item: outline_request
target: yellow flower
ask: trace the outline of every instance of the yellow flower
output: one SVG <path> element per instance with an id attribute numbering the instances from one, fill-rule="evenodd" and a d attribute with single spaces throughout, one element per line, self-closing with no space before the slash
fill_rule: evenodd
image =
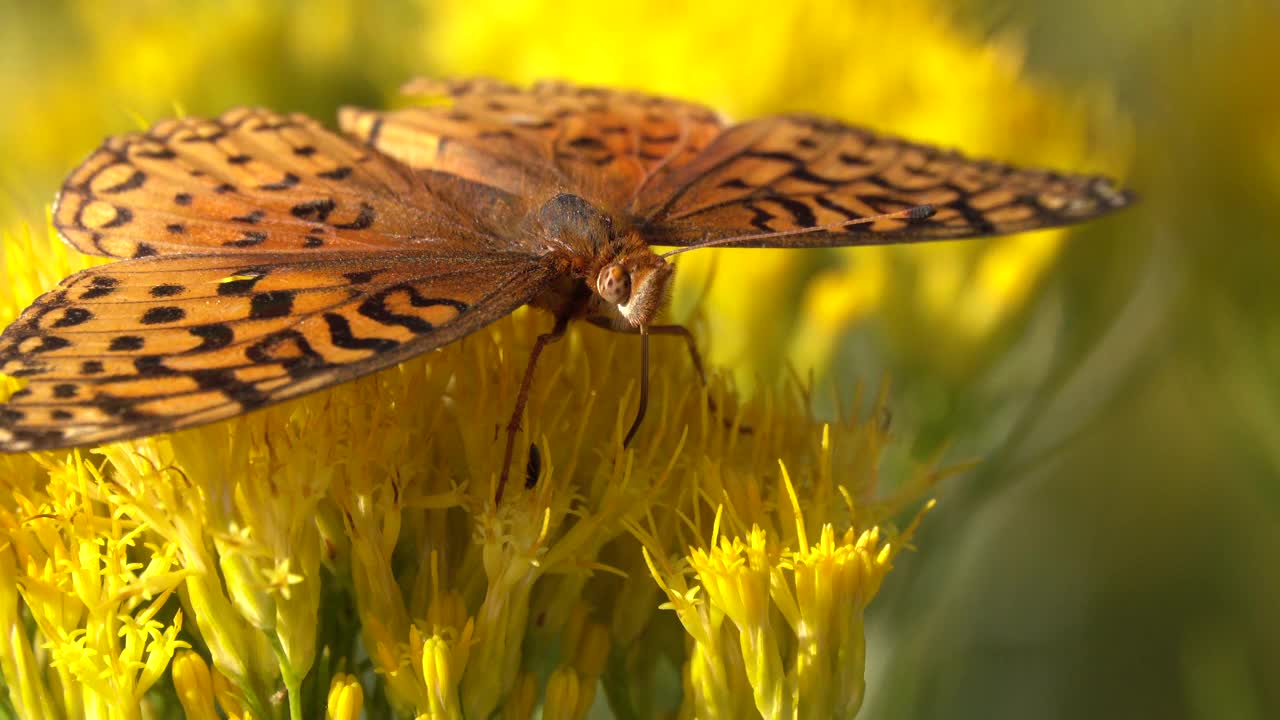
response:
<path id="1" fill-rule="evenodd" d="M 466 637 L 460 644 L 460 652 L 455 652 L 453 645 L 440 636 L 433 636 L 424 642 L 422 653 L 422 675 L 427 688 L 427 702 L 419 717 L 428 720 L 459 719 L 463 717 L 462 708 L 457 697 L 457 687 L 466 665 Z"/>
<path id="2" fill-rule="evenodd" d="M 334 676 L 330 684 L 326 713 L 326 720 L 356 720 L 360 717 L 363 704 L 363 688 L 353 675 L 339 673 Z"/>
<path id="3" fill-rule="evenodd" d="M 198 653 L 188 651 L 179 654 L 173 661 L 172 678 L 175 689 L 187 717 L 191 720 L 213 720 L 218 717 L 215 708 L 215 700 L 212 676 L 206 663 Z"/>
<path id="4" fill-rule="evenodd" d="M 33 710 L 51 703 L 47 693 L 55 687 L 74 689 L 63 696 L 64 708 L 89 713 L 110 713 L 120 717 L 138 717 L 140 701 L 167 669 L 174 652 L 189 645 L 178 638 L 184 619 L 180 610 L 163 622 L 156 618 L 188 574 L 182 568 L 174 546 L 147 542 L 147 529 L 124 496 L 77 452 L 45 465 L 47 480 L 42 486 L 7 484 L 1 543 L 5 585 L 16 589 L 29 618 L 38 630 L 40 641 L 28 649 L 16 648 L 8 663 L 15 678 L 27 678 L 19 708 Z M 49 651 L 37 672 L 30 662 L 37 646 Z M 19 617 L 8 614 L 6 631 L 12 636 L 24 625 Z"/>
<path id="5" fill-rule="evenodd" d="M 800 495 L 784 464 L 779 466 L 785 496 L 771 511 L 766 504 L 716 504 L 712 526 L 705 545 L 695 541 L 684 557 L 664 557 L 664 544 L 657 533 L 638 527 L 632 529 L 644 544 L 649 570 L 669 600 L 663 607 L 673 610 L 694 642 L 685 677 L 689 708 L 699 718 L 740 717 L 751 707 L 765 718 L 814 717 L 851 717 L 860 708 L 864 692 L 865 645 L 862 614 L 891 566 L 891 558 L 910 537 L 920 516 L 892 542 L 882 541 L 882 528 L 874 523 L 886 510 L 856 502 L 874 476 L 853 476 L 854 483 L 845 484 L 823 470 L 807 480 Z M 882 430 L 875 424 L 863 424 L 853 439 L 874 447 Z M 825 428 L 819 468 L 829 468 L 833 456 L 829 429 Z M 735 527 L 751 526 L 741 535 L 722 535 L 722 520 Z M 820 522 L 817 543 L 809 545 L 809 526 Z M 729 626 L 736 632 L 737 647 L 726 645 Z M 820 499 L 840 496 L 845 503 L 823 503 Z M 836 521 L 843 527 L 837 536 Z"/>

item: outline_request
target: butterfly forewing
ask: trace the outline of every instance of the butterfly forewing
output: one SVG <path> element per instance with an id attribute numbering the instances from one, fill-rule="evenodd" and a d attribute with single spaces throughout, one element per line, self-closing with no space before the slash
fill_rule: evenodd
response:
<path id="1" fill-rule="evenodd" d="M 66 180 L 55 206 L 53 222 L 61 235 L 81 252 L 125 258 L 188 253 L 317 252 L 393 248 L 430 238 L 435 243 L 464 241 L 418 178 L 370 150 L 328 131 L 308 117 L 237 108 L 214 120 L 191 118 L 161 122 L 146 133 L 111 138 Z"/>
<path id="2" fill-rule="evenodd" d="M 462 337 L 524 305 L 546 281 L 545 272 L 522 253 L 480 258 L 372 253 L 260 254 L 251 258 L 218 256 L 159 257 L 120 262 L 75 274 L 31 305 L 0 337 L 0 373 L 26 378 L 28 385 L 0 409 L 0 448 L 11 450 L 94 443 L 186 427 L 231 416 L 374 371 Z"/>
<path id="3" fill-rule="evenodd" d="M 655 244 L 688 245 L 718 238 L 757 236 L 731 245 L 746 247 L 803 247 L 875 244 L 1004 234 L 1078 222 L 1131 203 L 1131 196 L 1116 189 L 1106 178 L 1064 174 L 966 158 L 958 153 L 885 136 L 827 119 L 804 116 L 780 116 L 748 122 L 725 131 L 698 158 L 644 189 L 637 209 L 647 236 Z M 934 213 L 910 218 L 883 218 L 838 229 L 767 237 L 758 236 L 839 224 L 898 212 L 928 205 Z"/>

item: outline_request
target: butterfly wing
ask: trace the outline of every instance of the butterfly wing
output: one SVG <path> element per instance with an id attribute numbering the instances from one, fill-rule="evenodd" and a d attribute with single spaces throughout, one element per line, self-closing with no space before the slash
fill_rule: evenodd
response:
<path id="1" fill-rule="evenodd" d="M 547 271 L 522 253 L 456 257 L 381 252 L 262 254 L 251 256 L 165 256 L 123 261 L 77 273 L 38 299 L 0 337 L 0 372 L 27 379 L 27 386 L 0 407 L 0 450 L 16 451 L 98 443 L 173 430 L 223 419 L 381 369 L 469 334 L 529 301 L 548 280 Z"/>
<path id="2" fill-rule="evenodd" d="M 1005 234 L 1079 222 L 1132 203 L 1133 197 L 1103 177 L 1065 174 L 967 158 L 957 152 L 905 141 L 823 118 L 779 115 L 730 127 L 693 160 L 646 187 L 635 206 L 644 235 L 655 244 L 686 246 L 720 238 L 745 237 L 742 241 L 725 244 L 740 247 L 809 247 L 880 244 Z M 833 225 L 926 205 L 935 211 L 918 217 L 885 219 L 840 228 L 769 237 L 749 237 Z"/>
<path id="3" fill-rule="evenodd" d="M 418 80 L 406 91 L 446 99 L 446 103 L 382 113 L 346 107 L 339 116 L 343 130 L 414 168 L 438 170 L 489 183 L 519 195 L 570 191 L 612 212 L 631 216 L 652 243 L 682 246 L 710 240 L 802 230 L 878 216 L 928 204 L 935 211 L 928 217 L 897 218 L 769 238 L 753 237 L 729 245 L 747 247 L 805 247 L 878 244 L 1005 234 L 1080 222 L 1131 203 L 1134 197 L 1103 177 L 1066 174 L 968 158 L 959 153 L 872 132 L 825 118 L 799 115 L 769 117 L 726 128 L 715 114 L 702 106 L 650 95 L 545 82 L 524 89 L 489 80 Z"/>
<path id="4" fill-rule="evenodd" d="M 160 122 L 148 131 L 111 138 L 67 178 L 55 204 L 52 223 L 66 241 L 84 253 L 122 258 L 195 253 L 239 254 L 345 252 L 431 245 L 465 248 L 485 247 L 522 213 L 518 200 L 492 187 L 455 178 L 415 176 L 400 165 L 326 129 L 303 115 L 283 115 L 260 109 L 239 108 L 214 119 L 188 118 Z"/>
<path id="5" fill-rule="evenodd" d="M 601 208 L 620 211 L 631 207 L 644 187 L 656 184 L 700 154 L 723 129 L 719 117 L 708 108 L 691 103 L 637 93 L 543 81 L 526 90 L 492 80 L 423 80 L 412 81 L 404 91 L 444 101 L 435 105 L 384 112 L 345 108 L 339 113 L 340 128 L 374 148 L 414 168 L 437 170 L 497 186 L 511 193 L 541 199 L 560 191 L 574 192 Z"/>
<path id="6" fill-rule="evenodd" d="M 104 442 L 215 421 L 380 369 L 468 334 L 528 302 L 550 278 L 514 228 L 527 212 L 521 200 L 487 184 L 438 173 L 417 173 L 304 117 L 240 108 L 212 120 L 193 118 L 160 122 L 148 131 L 110 139 L 69 176 L 54 207 L 54 224 L 67 242 L 87 253 L 130 259 L 75 274 L 41 297 L 0 335 L 0 372 L 26 379 L 28 385 L 0 407 L 0 449 L 12 451 Z"/>

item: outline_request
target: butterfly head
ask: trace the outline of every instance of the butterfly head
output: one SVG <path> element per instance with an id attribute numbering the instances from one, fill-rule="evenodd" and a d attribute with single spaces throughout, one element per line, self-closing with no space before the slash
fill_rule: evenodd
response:
<path id="1" fill-rule="evenodd" d="M 673 274 L 673 266 L 652 252 L 645 246 L 640 246 L 629 252 L 623 253 L 601 269 L 596 276 L 594 290 L 604 300 L 615 307 L 618 313 L 633 326 L 642 327 L 651 324 L 665 302 L 670 281 Z"/>
<path id="2" fill-rule="evenodd" d="M 647 242 L 633 229 L 619 230 L 615 219 L 578 195 L 561 192 L 548 199 L 538 211 L 537 219 L 551 249 L 568 252 L 576 261 L 575 269 L 597 296 L 590 312 L 606 316 L 620 329 L 629 326 L 639 328 L 649 325 L 663 306 L 674 267 L 651 251 Z"/>

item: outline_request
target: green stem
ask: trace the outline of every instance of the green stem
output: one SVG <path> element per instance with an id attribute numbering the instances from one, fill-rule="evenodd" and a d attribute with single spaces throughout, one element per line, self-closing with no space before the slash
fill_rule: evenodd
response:
<path id="1" fill-rule="evenodd" d="M 278 666 L 281 672 L 281 678 L 285 686 L 288 698 L 289 708 L 289 716 L 291 720 L 303 720 L 302 707 L 301 680 L 294 671 L 290 663 L 278 636 L 271 634 L 271 642 L 277 658 Z"/>

